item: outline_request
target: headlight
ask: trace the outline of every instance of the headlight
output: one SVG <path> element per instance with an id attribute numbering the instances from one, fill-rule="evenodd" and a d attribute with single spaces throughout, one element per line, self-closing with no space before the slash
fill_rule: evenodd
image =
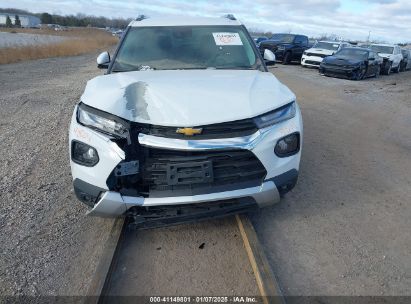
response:
<path id="1" fill-rule="evenodd" d="M 295 116 L 296 112 L 296 105 L 294 101 L 281 107 L 275 110 L 259 116 L 255 118 L 254 117 L 254 121 L 259 129 L 264 128 L 278 123 L 292 118 Z"/>
<path id="2" fill-rule="evenodd" d="M 304 50 L 303 55 L 307 55 L 307 52 L 305 51 Z"/>
<path id="3" fill-rule="evenodd" d="M 79 123 L 83 125 L 99 131 L 116 137 L 120 137 L 124 138 L 127 137 L 128 131 L 128 124 L 121 119 L 117 117 L 90 107 L 83 104 L 79 104 L 77 114 L 77 119 Z"/>

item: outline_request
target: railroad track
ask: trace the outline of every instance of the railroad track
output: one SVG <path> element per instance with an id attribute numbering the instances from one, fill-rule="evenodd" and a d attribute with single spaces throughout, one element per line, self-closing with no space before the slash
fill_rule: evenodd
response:
<path id="1" fill-rule="evenodd" d="M 115 299 L 109 295 L 113 284 L 113 274 L 119 272 L 119 259 L 123 245 L 127 236 L 127 230 L 130 224 L 129 220 L 125 218 L 117 218 L 114 222 L 105 246 L 105 248 L 96 270 L 95 274 L 89 286 L 88 295 L 85 302 L 89 304 L 116 303 Z M 235 215 L 235 221 L 250 263 L 260 295 L 258 301 L 265 304 L 272 303 L 285 303 L 285 301 L 274 274 L 273 273 L 251 222 L 246 215 Z"/>

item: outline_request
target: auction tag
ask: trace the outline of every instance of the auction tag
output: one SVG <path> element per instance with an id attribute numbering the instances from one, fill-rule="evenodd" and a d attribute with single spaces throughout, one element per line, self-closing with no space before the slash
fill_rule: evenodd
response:
<path id="1" fill-rule="evenodd" d="M 233 33 L 225 32 L 227 33 L 222 32 L 220 33 L 213 33 L 213 35 L 216 45 L 220 46 L 229 45 L 243 45 L 243 44 L 240 37 L 238 33 Z"/>

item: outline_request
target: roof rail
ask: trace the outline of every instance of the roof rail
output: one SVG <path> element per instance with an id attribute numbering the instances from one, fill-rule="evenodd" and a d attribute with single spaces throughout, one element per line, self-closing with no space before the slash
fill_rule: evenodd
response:
<path id="1" fill-rule="evenodd" d="M 141 21 L 148 18 L 149 17 L 143 14 L 139 15 L 138 15 L 136 19 L 135 17 L 135 21 Z"/>
<path id="2" fill-rule="evenodd" d="M 230 20 L 237 20 L 236 17 L 232 14 L 227 14 L 222 17 L 225 18 L 226 18 Z"/>

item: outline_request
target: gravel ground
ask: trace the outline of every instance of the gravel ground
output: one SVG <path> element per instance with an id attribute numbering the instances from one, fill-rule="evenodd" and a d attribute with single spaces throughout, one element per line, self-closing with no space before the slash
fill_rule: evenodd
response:
<path id="1" fill-rule="evenodd" d="M 411 295 L 411 238 L 410 173 L 411 128 L 410 72 L 358 82 L 320 77 L 316 71 L 295 66 L 279 66 L 271 70 L 297 94 L 304 115 L 305 135 L 300 180 L 296 188 L 278 205 L 253 214 L 253 221 L 282 287 L 287 295 Z M 96 54 L 73 57 L 40 60 L 0 66 L 0 160 L 0 240 L 1 248 L 0 271 L 0 295 L 24 294 L 29 295 L 80 295 L 85 294 L 113 220 L 85 216 L 86 208 L 76 200 L 72 190 L 67 148 L 67 130 L 73 106 L 79 99 L 87 80 L 102 73 L 94 67 Z M 178 256 L 178 248 L 183 245 L 184 228 L 169 228 L 159 243 Z M 157 251 L 159 261 L 166 265 L 164 257 Z M 144 241 L 149 245 L 152 239 Z"/>
<path id="2" fill-rule="evenodd" d="M 84 294 L 87 289 L 87 284 L 93 273 L 112 220 L 89 217 L 85 216 L 86 208 L 76 200 L 72 189 L 67 146 L 68 126 L 74 105 L 78 100 L 88 79 L 101 73 L 95 66 L 95 55 L 39 60 L 7 65 L 0 65 L 0 160 L 0 240 L 1 248 L 0 271 L 0 295 L 13 295 L 17 294 L 34 295 L 43 294 L 56 295 Z"/>
<path id="3" fill-rule="evenodd" d="M 69 37 L 65 37 L 50 35 L 35 34 L 19 33 L 14 33 L 0 32 L 0 48 L 9 47 L 15 47 L 33 45 L 39 45 L 57 43 L 70 38 Z"/>
<path id="4" fill-rule="evenodd" d="M 282 288 L 287 295 L 411 295 L 411 149 L 411 71 L 357 82 L 320 76 L 317 71 L 296 66 L 280 66 L 270 69 L 278 78 L 295 92 L 302 109 L 305 136 L 299 182 L 294 190 L 279 204 L 254 215 L 253 222 Z"/>

